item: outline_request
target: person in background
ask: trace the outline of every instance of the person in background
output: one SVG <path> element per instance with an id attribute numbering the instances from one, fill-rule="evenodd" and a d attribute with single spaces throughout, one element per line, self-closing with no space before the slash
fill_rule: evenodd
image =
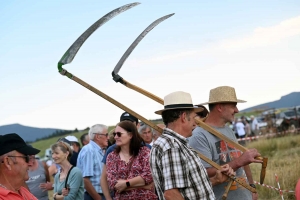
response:
<path id="1" fill-rule="evenodd" d="M 295 190 L 295 194 L 296 200 L 300 200 L 300 179 L 299 179 L 296 185 Z"/>
<path id="2" fill-rule="evenodd" d="M 236 125 L 235 123 L 236 132 L 238 136 L 239 139 L 242 139 L 245 138 L 246 134 L 245 129 L 245 127 L 243 123 L 241 118 L 238 118 Z M 240 144 L 245 145 L 245 141 L 243 140 L 241 140 L 240 143 Z"/>
<path id="3" fill-rule="evenodd" d="M 88 144 L 90 140 L 88 134 L 89 133 L 85 133 L 81 135 L 80 139 L 82 146 L 82 147 Z"/>
<path id="4" fill-rule="evenodd" d="M 114 133 L 115 128 L 114 128 L 108 133 L 109 141 L 108 148 L 116 143 L 115 142 L 115 141 L 113 133 Z"/>
<path id="5" fill-rule="evenodd" d="M 209 112 L 205 106 L 201 105 L 196 105 L 197 107 L 202 108 L 203 108 L 203 110 L 199 112 L 195 113 L 198 114 L 196 115 L 200 117 L 201 120 L 202 118 L 202 120 L 206 118 L 208 116 Z"/>
<path id="6" fill-rule="evenodd" d="M 154 143 L 158 138 L 159 137 L 160 137 L 162 133 L 159 132 L 153 129 L 153 137 Z M 163 124 L 157 124 L 157 126 L 163 129 L 165 128 L 165 125 Z"/>
<path id="7" fill-rule="evenodd" d="M 251 130 L 252 136 L 257 136 L 259 132 L 259 128 L 257 119 L 252 115 L 250 116 L 251 120 Z"/>
<path id="8" fill-rule="evenodd" d="M 66 136 L 65 139 L 67 139 L 69 142 L 70 140 L 71 146 L 73 149 L 73 153 L 71 157 L 70 163 L 74 166 L 78 165 L 77 164 L 77 161 L 78 155 L 80 151 L 81 150 L 80 145 L 77 138 L 75 136 L 69 135 L 70 136 Z"/>
<path id="9" fill-rule="evenodd" d="M 151 147 L 153 144 L 153 131 L 151 127 L 146 124 L 141 125 L 138 129 L 138 131 L 144 142 L 150 145 Z"/>
<path id="10" fill-rule="evenodd" d="M 61 169 L 54 177 L 54 192 L 53 196 L 54 200 L 83 200 L 84 186 L 81 170 L 77 167 L 73 166 L 69 163 L 72 154 L 72 150 L 69 144 L 62 141 L 59 141 L 51 146 L 52 152 L 52 157 L 55 163 L 59 165 Z"/>
<path id="11" fill-rule="evenodd" d="M 25 182 L 30 192 L 39 200 L 48 200 L 48 190 L 52 190 L 53 189 L 52 184 L 50 181 L 50 177 L 49 173 L 48 168 L 45 162 L 36 159 L 35 155 L 30 155 L 30 160 L 28 164 L 29 168 L 28 173 L 29 179 Z M 27 145 L 31 147 L 33 146 L 29 145 Z"/>
<path id="12" fill-rule="evenodd" d="M 89 144 L 85 145 L 80 152 L 77 161 L 77 166 L 81 169 L 84 182 L 85 191 L 84 194 L 84 200 L 94 200 L 105 199 L 104 194 L 103 196 L 102 186 L 100 186 L 100 180 L 103 167 L 102 160 L 104 156 L 108 143 L 108 127 L 104 125 L 100 124 L 96 124 L 90 128 L 89 132 L 89 136 L 90 140 Z"/>
<path id="13" fill-rule="evenodd" d="M 11 134 L 0 135 L 0 199 L 5 200 L 25 200 L 23 199 L 37 200 L 37 198 L 27 190 L 24 186 L 24 181 L 29 180 L 28 171 L 29 155 L 36 155 L 41 151 L 27 145 L 23 139 L 19 135 L 15 133 L 9 133 Z"/>
<path id="14" fill-rule="evenodd" d="M 241 118 L 243 123 L 245 127 L 246 138 L 247 137 L 251 135 L 251 129 L 250 124 L 246 117 L 242 116 Z"/>
<path id="15" fill-rule="evenodd" d="M 107 171 L 107 178 L 110 190 L 114 192 L 114 200 L 124 199 L 147 200 L 147 199 L 152 200 L 157 199 L 154 189 L 153 181 L 150 169 L 149 161 L 150 149 L 145 146 L 142 141 L 143 141 L 138 132 L 136 127 L 133 123 L 126 121 L 121 121 L 117 126 L 114 133 L 117 147 L 114 152 L 113 152 L 108 155 L 106 167 Z M 146 185 L 150 185 L 149 189 L 144 188 L 143 186 L 148 186 Z"/>

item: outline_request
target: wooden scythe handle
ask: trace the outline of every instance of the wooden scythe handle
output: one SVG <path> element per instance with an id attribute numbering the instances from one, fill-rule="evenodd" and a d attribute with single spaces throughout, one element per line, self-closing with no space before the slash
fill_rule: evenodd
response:
<path id="1" fill-rule="evenodd" d="M 234 181 L 231 179 L 228 183 L 225 190 L 224 194 L 222 196 L 222 200 L 226 200 L 227 198 L 228 193 Z"/>
<path id="2" fill-rule="evenodd" d="M 261 172 L 260 177 L 260 184 L 263 184 L 265 177 L 266 173 L 266 169 L 268 161 L 268 158 L 266 157 L 264 157 L 263 160 Z"/>
<path id="3" fill-rule="evenodd" d="M 157 102 L 163 105 L 164 105 L 164 103 L 162 99 L 151 93 L 145 90 L 130 83 L 123 79 L 122 78 L 123 83 L 121 84 L 123 84 L 127 87 L 133 90 L 138 91 L 138 92 L 143 94 L 151 99 L 152 99 Z"/>
<path id="4" fill-rule="evenodd" d="M 79 84 L 93 92 L 111 103 L 125 111 L 141 120 L 142 121 L 153 128 L 154 129 L 161 133 L 163 132 L 163 129 L 157 126 L 153 123 L 143 117 L 127 107 L 115 100 L 99 90 L 92 86 L 75 76 L 64 69 L 63 69 L 61 73 L 61 74 L 66 76 Z M 221 166 L 220 166 L 216 163 L 212 161 L 203 155 L 198 152 L 197 152 L 200 158 L 204 160 L 210 164 L 217 169 L 221 170 Z M 243 181 L 238 182 L 240 181 L 234 176 L 228 177 L 235 180 L 247 189 L 251 191 L 252 192 L 256 192 L 256 190 Z"/>

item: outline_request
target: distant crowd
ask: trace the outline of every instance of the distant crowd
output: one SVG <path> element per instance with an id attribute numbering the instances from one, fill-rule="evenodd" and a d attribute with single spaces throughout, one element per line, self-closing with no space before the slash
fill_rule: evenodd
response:
<path id="1" fill-rule="evenodd" d="M 255 148 L 242 152 L 223 140 L 215 136 L 196 124 L 196 120 L 201 120 L 227 137 L 236 142 L 238 137 L 243 137 L 248 134 L 257 134 L 258 127 L 253 116 L 251 125 L 244 119 L 237 120 L 231 129 L 230 125 L 234 120 L 234 115 L 238 113 L 237 104 L 245 101 L 237 99 L 234 88 L 227 86 L 222 86 L 210 90 L 209 101 L 205 103 L 194 105 L 190 94 L 185 92 L 174 92 L 165 96 L 163 109 L 154 112 L 162 117 L 163 124 L 157 124 L 157 130 L 139 120 L 128 112 L 121 113 L 120 120 L 112 130 L 108 132 L 108 126 L 101 124 L 95 124 L 90 128 L 88 133 L 82 135 L 79 139 L 72 135 L 61 138 L 51 146 L 52 154 L 52 161 L 45 162 L 40 160 L 35 156 L 41 151 L 28 144 L 16 133 L 0 135 L 0 200 L 17 200 L 21 199 L 40 200 L 49 200 L 48 191 L 53 190 L 52 200 L 119 200 L 123 199 L 140 200 L 164 199 L 168 200 L 187 199 L 223 199 L 221 198 L 247 200 L 258 199 L 258 193 L 252 193 L 236 182 L 231 182 L 228 176 L 237 178 L 256 189 L 249 164 L 263 162 L 256 157 L 262 156 Z M 202 154 L 219 165 L 218 169 L 199 158 L 198 154 Z M 204 105 L 209 105 L 207 110 Z M 160 127 L 162 131 L 158 131 Z"/>

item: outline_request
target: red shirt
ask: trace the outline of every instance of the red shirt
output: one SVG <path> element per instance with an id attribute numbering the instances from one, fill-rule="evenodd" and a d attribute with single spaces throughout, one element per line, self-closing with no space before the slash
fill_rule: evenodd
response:
<path id="1" fill-rule="evenodd" d="M 295 191 L 295 195 L 297 200 L 300 200 L 300 179 L 299 179 L 296 186 Z"/>
<path id="2" fill-rule="evenodd" d="M 0 200 L 37 200 L 37 198 L 32 194 L 24 187 L 22 187 L 19 189 L 19 193 L 16 193 L 10 190 L 5 189 L 1 187 L 0 188 Z"/>
<path id="3" fill-rule="evenodd" d="M 107 170 L 107 178 L 109 185 L 109 189 L 114 191 L 114 199 L 119 200 L 117 199 L 143 200 L 158 199 L 154 191 L 155 190 L 139 189 L 141 188 L 128 191 L 125 191 L 121 193 L 116 193 L 114 187 L 117 182 L 117 180 L 122 179 L 126 180 L 127 179 L 131 179 L 135 177 L 140 176 L 144 179 L 146 185 L 147 185 L 153 182 L 152 174 L 151 173 L 149 159 L 150 153 L 150 149 L 145 146 L 140 148 L 139 154 L 135 157 L 130 158 L 129 162 L 126 165 L 125 161 L 121 160 L 119 154 L 113 152 L 108 155 L 106 164 Z M 133 161 L 131 168 L 129 163 Z"/>

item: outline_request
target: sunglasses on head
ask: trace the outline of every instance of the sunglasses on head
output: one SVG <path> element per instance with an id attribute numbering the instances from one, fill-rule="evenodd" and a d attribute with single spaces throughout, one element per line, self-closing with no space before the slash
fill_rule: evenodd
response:
<path id="1" fill-rule="evenodd" d="M 117 134 L 118 137 L 122 137 L 120 136 L 124 133 L 118 132 L 113 132 L 113 133 L 114 138 Z"/>

